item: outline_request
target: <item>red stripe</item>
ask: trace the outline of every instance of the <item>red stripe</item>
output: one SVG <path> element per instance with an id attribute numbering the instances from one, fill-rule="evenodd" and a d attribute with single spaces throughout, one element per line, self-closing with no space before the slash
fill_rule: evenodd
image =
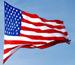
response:
<path id="1" fill-rule="evenodd" d="M 46 44 L 46 42 L 41 41 L 43 42 L 35 42 L 25 41 L 13 40 L 4 40 L 4 44 L 16 44 L 14 45 L 19 44 L 27 44 L 31 45 L 40 44 Z"/>
<path id="2" fill-rule="evenodd" d="M 69 40 L 56 40 L 58 41 L 51 42 L 47 44 L 37 47 L 38 48 L 42 49 L 50 47 L 55 45 L 58 44 L 66 42 L 69 42 Z"/>
<path id="3" fill-rule="evenodd" d="M 4 54 L 8 53 L 8 52 L 17 47 L 16 45 L 16 47 L 4 49 Z"/>
<path id="4" fill-rule="evenodd" d="M 4 49 L 4 54 L 5 54 L 17 47 L 16 45 L 16 47 Z M 30 48 L 31 49 L 32 48 L 31 45 L 26 45 L 21 48 Z M 11 45 L 12 45 L 12 44 L 11 43 Z"/>
<path id="5" fill-rule="evenodd" d="M 67 32 L 63 32 L 52 29 L 44 30 L 37 29 L 25 27 L 23 26 L 21 26 L 21 29 L 25 31 L 33 31 L 39 33 L 60 33 L 66 36 L 68 35 Z"/>
<path id="6" fill-rule="evenodd" d="M 63 29 L 65 29 L 65 26 L 60 25 L 56 26 L 52 25 L 39 22 L 40 23 L 36 22 L 38 23 L 31 22 L 23 18 L 22 17 L 22 22 L 23 22 L 35 25 L 36 26 L 47 26 L 51 28 Z"/>
<path id="7" fill-rule="evenodd" d="M 22 14 L 25 15 L 26 15 L 32 18 L 38 18 L 45 22 L 55 22 L 59 24 L 63 24 L 63 21 L 57 20 L 47 20 L 38 16 L 39 15 L 33 14 L 32 14 L 22 11 Z"/>
<path id="8" fill-rule="evenodd" d="M 22 11 L 22 14 L 25 15 L 26 15 L 32 18 L 39 18 L 36 14 L 32 14 Z"/>
<path id="9" fill-rule="evenodd" d="M 40 36 L 28 35 L 20 34 L 19 36 L 23 37 L 27 37 L 34 40 L 56 40 L 54 41 L 59 40 L 65 40 L 67 38 L 61 37 L 46 37 Z"/>
<path id="10" fill-rule="evenodd" d="M 13 55 L 12 53 L 11 55 L 10 55 L 4 59 L 3 60 L 3 64 L 6 62 L 9 57 Z M 13 49 L 8 49 L 4 50 L 4 54 L 5 54 L 15 48 L 11 48 Z M 33 49 L 33 46 L 32 48 L 29 44 L 29 46 L 24 46 L 21 48 L 28 48 Z"/>
<path id="11" fill-rule="evenodd" d="M 47 20 L 43 18 L 39 18 L 43 21 L 46 22 L 54 22 L 58 24 L 63 24 L 63 21 L 59 20 Z"/>
<path id="12" fill-rule="evenodd" d="M 23 18 L 22 17 L 22 22 L 23 22 L 35 25 L 36 26 L 43 26 L 46 25 L 40 22 L 35 22 L 37 23 L 29 21 Z"/>
<path id="13" fill-rule="evenodd" d="M 43 46 L 37 46 L 39 47 L 35 46 L 34 47 L 34 48 L 38 48 L 42 49 L 50 47 L 55 45 L 58 44 L 66 42 L 69 42 L 69 40 L 58 40 L 51 42 L 47 44 L 41 45 Z"/>
<path id="14" fill-rule="evenodd" d="M 5 63 L 9 57 L 12 56 L 13 54 L 10 55 L 4 59 L 3 59 L 3 64 Z M 33 49 L 34 48 L 29 45 L 29 46 L 23 46 L 22 48 L 30 48 L 30 49 Z M 9 52 L 7 48 L 7 51 Z M 12 49 L 10 49 L 10 52 Z M 5 52 L 5 49 L 4 52 Z M 6 52 L 7 53 L 7 52 Z M 5 54 L 5 53 L 4 53 Z"/>
<path id="15" fill-rule="evenodd" d="M 19 40 L 12 41 L 12 40 L 9 41 L 9 40 L 4 40 L 5 42 L 4 44 L 29 44 L 29 45 L 36 45 L 36 44 L 46 44 L 47 43 L 42 41 L 42 42 L 19 41 Z M 57 40 L 63 40 L 64 41 L 64 40 L 68 40 L 63 37 L 55 37 L 53 38 L 54 39 L 54 41 L 57 41 Z M 31 36 L 29 36 L 29 38 L 36 39 L 38 38 L 39 39 L 39 37 L 36 38 Z M 42 38 L 40 37 L 41 39 L 44 39 L 43 37 Z M 52 39 L 51 37 L 49 39 Z M 26 36 L 26 35 L 25 35 Z M 28 37 L 28 36 L 27 37 Z M 46 38 L 45 38 L 46 39 Z"/>
<path id="16" fill-rule="evenodd" d="M 12 54 L 10 55 L 4 59 L 3 60 L 3 65 L 7 60 Z"/>

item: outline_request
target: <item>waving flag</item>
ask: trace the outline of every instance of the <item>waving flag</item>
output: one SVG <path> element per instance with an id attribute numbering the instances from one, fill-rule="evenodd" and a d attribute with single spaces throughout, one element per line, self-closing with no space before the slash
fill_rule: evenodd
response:
<path id="1" fill-rule="evenodd" d="M 12 6 L 5 2 L 4 1 L 4 5 L 5 9 L 4 8 L 5 14 L 5 28 L 4 43 L 4 53 L 3 62 L 4 64 L 6 60 L 14 53 L 19 49 L 22 48 L 38 48 L 43 49 L 54 45 L 57 44 L 66 42 L 69 43 L 68 35 L 66 29 L 65 31 L 65 26 L 63 25 L 63 21 L 57 20 L 47 20 L 38 16 L 39 15 L 27 13 L 19 9 Z"/>

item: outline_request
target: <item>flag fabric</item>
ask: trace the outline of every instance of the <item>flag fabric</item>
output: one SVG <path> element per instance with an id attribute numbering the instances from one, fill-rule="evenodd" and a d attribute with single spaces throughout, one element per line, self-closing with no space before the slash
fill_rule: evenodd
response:
<path id="1" fill-rule="evenodd" d="M 56 44 L 67 42 L 67 43 L 69 42 L 67 30 L 66 32 L 65 27 L 63 24 L 63 21 L 57 20 L 47 20 L 38 16 L 39 15 L 27 13 L 19 9 L 12 6 L 6 2 L 4 2 L 4 6 L 5 20 L 5 29 L 4 33 L 5 31 L 4 38 L 4 53 L 3 62 L 4 64 L 6 60 L 14 53 L 19 49 L 22 48 L 31 48 L 29 49 L 37 48 L 42 49 L 50 47 Z"/>

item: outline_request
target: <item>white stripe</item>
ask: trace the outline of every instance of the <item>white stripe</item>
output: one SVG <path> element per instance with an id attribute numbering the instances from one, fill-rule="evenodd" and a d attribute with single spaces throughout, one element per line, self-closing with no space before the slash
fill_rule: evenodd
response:
<path id="1" fill-rule="evenodd" d="M 38 18 L 31 18 L 28 16 L 22 14 L 23 18 L 29 21 L 37 23 L 35 22 L 43 22 Z"/>
<path id="2" fill-rule="evenodd" d="M 63 24 L 59 24 L 54 22 L 46 22 L 46 24 L 48 24 L 56 26 L 60 25 L 63 26 Z"/>
<path id="3" fill-rule="evenodd" d="M 36 44 L 38 45 L 34 45 L 32 46 L 37 46 L 38 47 L 43 45 L 45 44 Z"/>
<path id="4" fill-rule="evenodd" d="M 55 30 L 63 32 L 67 32 L 66 31 L 65 29 L 60 29 L 52 28 Z"/>
<path id="5" fill-rule="evenodd" d="M 41 30 L 52 29 L 46 26 L 34 26 L 33 24 L 29 24 L 27 23 L 21 22 L 21 26 L 29 27 L 30 28 L 41 29 Z"/>
<path id="6" fill-rule="evenodd" d="M 20 48 L 23 46 L 25 46 L 25 44 L 21 45 L 20 45 L 12 50 L 5 54 L 4 55 L 3 59 L 7 58 L 9 56 L 14 53 Z"/>
<path id="7" fill-rule="evenodd" d="M 26 15 L 23 15 L 22 13 L 23 18 L 29 21 L 37 23 L 38 22 L 39 22 L 43 23 L 48 24 L 56 26 L 61 25 L 63 24 L 59 24 L 55 22 L 44 22 L 40 19 L 38 18 L 32 18 Z"/>
<path id="8" fill-rule="evenodd" d="M 53 40 L 34 40 L 26 37 L 14 36 L 10 36 L 4 35 L 4 39 L 7 40 L 17 40 L 24 41 L 37 42 L 44 42 L 48 43 L 52 41 L 55 41 Z"/>
<path id="9" fill-rule="evenodd" d="M 45 44 L 36 44 L 38 45 L 33 45 L 30 47 L 36 47 L 34 46 L 38 47 L 43 45 Z"/>
<path id="10" fill-rule="evenodd" d="M 16 47 L 17 46 L 21 44 L 12 45 L 14 44 L 12 44 L 5 44 L 4 47 L 4 49 Z"/>
<path id="11" fill-rule="evenodd" d="M 66 39 L 66 36 L 60 33 L 39 33 L 31 31 L 25 31 L 21 30 L 21 32 L 20 30 L 21 34 L 30 35 L 37 36 L 50 37 L 65 37 Z"/>
<path id="12" fill-rule="evenodd" d="M 30 28 L 38 29 L 45 30 L 52 29 L 63 32 L 67 32 L 65 31 L 67 30 L 63 29 L 52 28 L 45 26 L 35 26 L 32 24 L 21 22 L 21 26 L 27 27 Z"/>

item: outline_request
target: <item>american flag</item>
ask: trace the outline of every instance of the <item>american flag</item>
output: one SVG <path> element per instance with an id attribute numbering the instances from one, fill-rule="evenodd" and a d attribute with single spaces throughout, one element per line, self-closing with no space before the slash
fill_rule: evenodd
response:
<path id="1" fill-rule="evenodd" d="M 39 15 L 27 13 L 19 9 L 12 6 L 6 2 L 4 2 L 4 5 L 5 9 L 4 7 L 5 17 L 5 28 L 4 43 L 4 53 L 3 62 L 4 64 L 6 60 L 14 53 L 19 49 L 22 48 L 38 48 L 43 49 L 54 45 L 57 44 L 61 43 L 66 42 L 68 43 L 69 41 L 67 31 L 65 30 L 65 26 L 63 25 L 63 21 L 57 20 L 47 20 L 38 16 Z"/>

